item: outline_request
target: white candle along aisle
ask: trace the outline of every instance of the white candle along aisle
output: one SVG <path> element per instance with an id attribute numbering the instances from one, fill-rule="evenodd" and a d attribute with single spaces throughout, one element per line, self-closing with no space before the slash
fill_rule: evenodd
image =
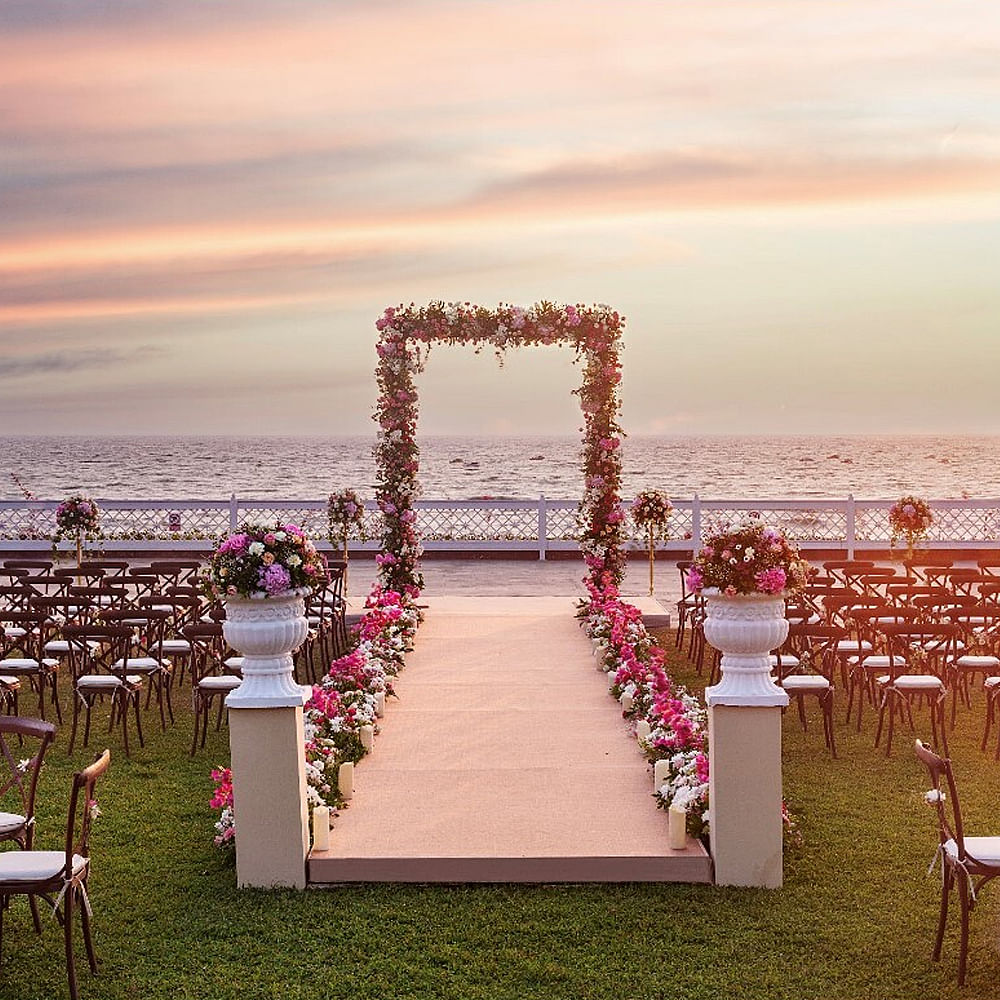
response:
<path id="1" fill-rule="evenodd" d="M 353 762 L 344 762 L 339 766 L 338 775 L 338 789 L 340 793 L 346 800 L 353 796 L 354 788 L 354 766 Z"/>
<path id="2" fill-rule="evenodd" d="M 374 743 L 374 726 L 370 725 L 362 725 L 359 732 L 361 743 L 365 750 L 371 751 Z"/>
<path id="3" fill-rule="evenodd" d="M 669 777 L 669 769 L 670 765 L 668 760 L 664 759 L 660 759 L 655 762 L 654 767 L 654 788 L 658 790 L 662 785 L 666 783 Z"/>
<path id="4" fill-rule="evenodd" d="M 668 812 L 668 845 L 671 850 L 683 850 L 686 846 L 686 830 L 687 814 L 685 810 L 671 803 Z"/>
<path id="5" fill-rule="evenodd" d="M 375 692 L 375 708 L 377 717 L 383 717 L 385 708 L 385 691 Z"/>
<path id="6" fill-rule="evenodd" d="M 636 724 L 636 738 L 640 743 L 649 737 L 651 730 L 650 724 L 647 720 L 641 719 Z"/>
<path id="7" fill-rule="evenodd" d="M 313 849 L 317 851 L 328 851 L 330 844 L 330 809 L 326 806 L 316 806 L 313 811 Z"/>
<path id="8" fill-rule="evenodd" d="M 620 698 L 620 702 L 623 712 L 630 712 L 634 706 L 634 699 L 632 695 L 627 692 L 623 692 Z"/>

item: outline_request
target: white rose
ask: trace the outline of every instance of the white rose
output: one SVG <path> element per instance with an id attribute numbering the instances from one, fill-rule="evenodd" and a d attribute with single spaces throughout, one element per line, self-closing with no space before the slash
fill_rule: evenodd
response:
<path id="1" fill-rule="evenodd" d="M 278 531 L 274 533 L 275 540 L 280 541 L 284 541 L 288 538 L 286 532 L 282 531 Z"/>
<path id="2" fill-rule="evenodd" d="M 248 551 L 250 555 L 259 556 L 263 554 L 265 550 L 263 542 L 255 541 L 248 546 Z"/>
<path id="3" fill-rule="evenodd" d="M 302 560 L 299 556 L 293 554 L 288 557 L 287 562 L 288 567 L 296 567 L 300 565 Z"/>

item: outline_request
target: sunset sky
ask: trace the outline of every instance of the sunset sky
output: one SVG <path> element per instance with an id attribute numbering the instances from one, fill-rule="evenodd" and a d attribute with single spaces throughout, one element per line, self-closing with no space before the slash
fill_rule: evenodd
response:
<path id="1" fill-rule="evenodd" d="M 116 0 L 4 0 L 0 7 L 0 433 L 373 433 L 375 320 L 387 304 L 440 298 L 528 304 L 539 299 L 609 304 L 627 315 L 623 421 L 630 432 L 1000 432 L 1000 9 L 995 0 L 717 2 L 454 0 Z M 565 350 L 525 350 L 500 370 L 490 356 L 440 347 L 422 379 L 422 432 L 574 432 L 580 420 L 571 391 L 580 376 Z"/>

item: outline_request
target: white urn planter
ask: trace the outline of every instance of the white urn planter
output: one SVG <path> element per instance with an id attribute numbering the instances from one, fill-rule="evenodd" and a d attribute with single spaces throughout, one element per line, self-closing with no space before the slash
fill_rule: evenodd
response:
<path id="1" fill-rule="evenodd" d="M 707 705 L 756 706 L 784 706 L 788 704 L 788 695 L 774 683 L 769 662 L 770 653 L 784 642 L 788 633 L 784 599 L 780 596 L 760 594 L 730 596 L 705 593 L 707 615 L 704 625 L 706 641 L 722 652 L 720 683 L 706 689 Z"/>
<path id="2" fill-rule="evenodd" d="M 279 595 L 257 598 L 229 597 L 225 599 L 226 617 L 223 623 L 223 632 L 227 642 L 243 656 L 243 682 L 227 696 L 226 703 L 229 708 L 262 708 L 303 706 L 311 690 L 295 683 L 292 653 L 304 642 L 308 631 L 304 599 L 300 592 L 290 591 Z"/>

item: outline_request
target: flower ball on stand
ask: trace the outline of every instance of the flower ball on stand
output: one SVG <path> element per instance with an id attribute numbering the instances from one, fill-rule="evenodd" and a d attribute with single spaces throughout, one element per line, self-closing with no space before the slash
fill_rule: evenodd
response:
<path id="1" fill-rule="evenodd" d="M 53 539 L 53 549 L 65 538 L 72 538 L 76 544 L 76 555 L 78 568 L 82 561 L 83 538 L 92 539 L 100 536 L 100 513 L 95 501 L 81 494 L 76 494 L 66 499 L 58 505 L 55 515 L 57 532 Z"/>
<path id="2" fill-rule="evenodd" d="M 669 537 L 668 525 L 673 512 L 673 506 L 666 494 L 656 490 L 645 490 L 637 494 L 632 503 L 631 512 L 634 525 L 646 534 L 649 563 L 649 595 L 654 594 L 655 539 L 660 538 L 665 540 Z"/>
<path id="3" fill-rule="evenodd" d="M 224 636 L 231 646 L 243 655 L 243 684 L 228 697 L 227 704 L 238 707 L 272 707 L 304 704 L 303 688 L 295 683 L 292 654 L 306 638 L 308 629 L 304 599 L 330 579 L 325 561 L 298 525 L 277 523 L 272 526 L 246 524 L 219 544 L 206 571 L 205 582 L 210 593 L 225 604 Z"/>

